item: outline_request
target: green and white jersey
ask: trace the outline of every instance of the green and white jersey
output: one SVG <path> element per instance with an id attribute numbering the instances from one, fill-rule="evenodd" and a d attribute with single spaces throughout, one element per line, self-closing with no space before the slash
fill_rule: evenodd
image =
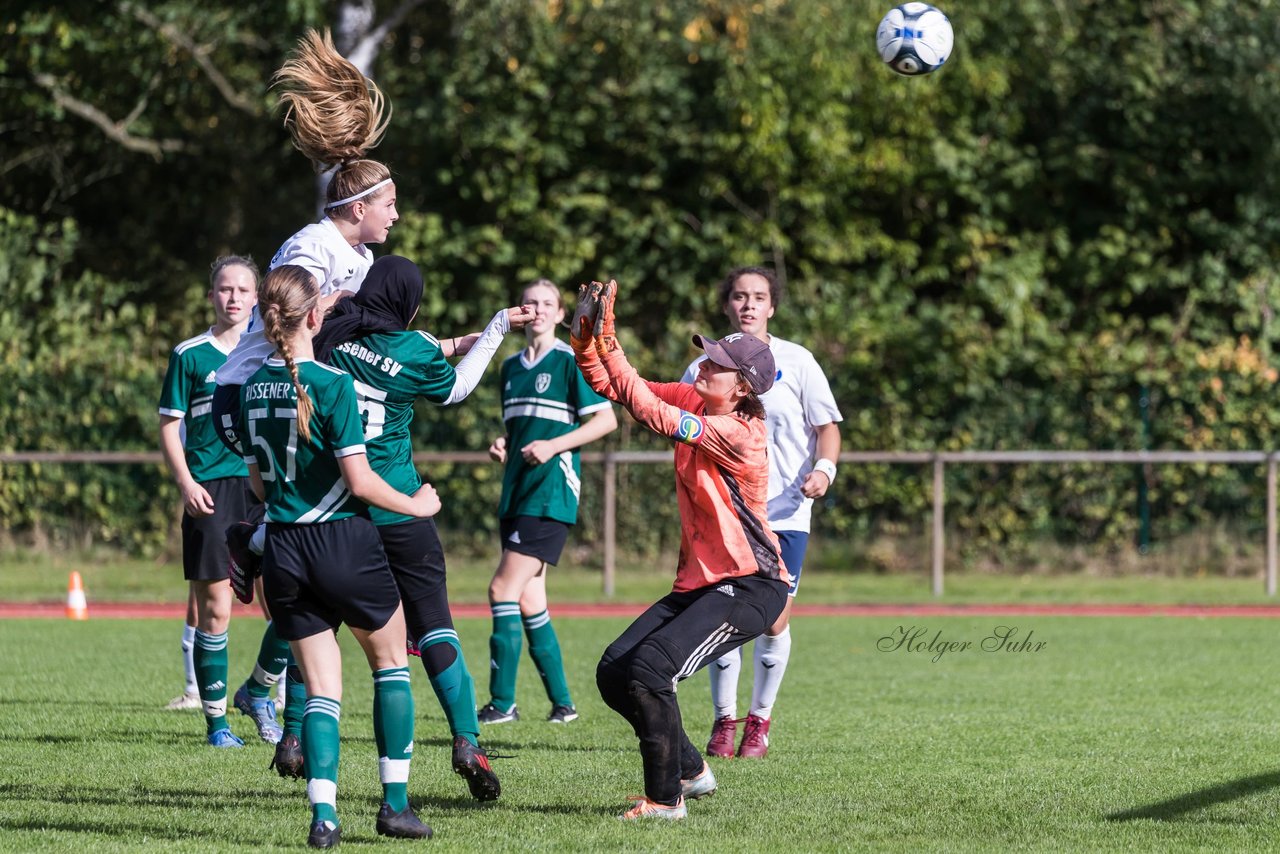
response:
<path id="1" fill-rule="evenodd" d="M 580 463 L 578 450 L 567 451 L 541 465 L 529 465 L 519 450 L 533 441 L 553 439 L 577 429 L 583 416 L 608 408 L 609 402 L 591 389 L 577 367 L 572 348 L 559 341 L 532 363 L 526 360 L 524 351 L 503 361 L 500 374 L 504 421 L 507 433 L 507 454 L 499 518 L 509 518 L 521 515 L 550 518 L 569 524 L 576 524 L 580 491 Z"/>
<path id="2" fill-rule="evenodd" d="M 455 369 L 444 357 L 436 338 L 420 330 L 371 334 L 336 346 L 328 362 L 352 375 L 364 426 L 364 438 L 371 468 L 399 492 L 410 496 L 421 486 L 421 479 L 413 463 L 410 430 L 415 400 L 419 397 L 436 404 L 445 403 L 455 385 Z M 377 526 L 409 521 L 412 517 L 370 506 L 370 516 Z"/>
<path id="3" fill-rule="evenodd" d="M 248 476 L 244 461 L 228 450 L 217 436 L 211 413 L 216 371 L 224 364 L 230 351 L 221 347 L 210 329 L 177 345 L 171 353 L 163 382 L 159 404 L 159 414 L 183 419 L 184 457 L 193 479 L 200 483 L 222 478 Z"/>
<path id="4" fill-rule="evenodd" d="M 241 432 L 250 439 L 252 455 L 244 459 L 258 466 L 266 491 L 266 522 L 310 524 L 367 514 L 367 505 L 352 495 L 343 481 L 337 459 L 345 456 L 365 453 L 363 431 L 352 378 L 338 369 L 306 359 L 296 361 L 300 381 L 314 404 L 310 427 L 310 442 L 303 443 L 298 432 L 296 394 L 288 368 L 280 358 L 271 358 L 241 387 Z"/>

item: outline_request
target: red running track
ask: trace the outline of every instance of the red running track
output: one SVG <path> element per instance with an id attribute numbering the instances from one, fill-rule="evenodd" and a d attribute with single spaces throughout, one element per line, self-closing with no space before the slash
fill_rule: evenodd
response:
<path id="1" fill-rule="evenodd" d="M 1118 604 L 873 604 L 822 605 L 795 603 L 792 614 L 799 616 L 811 615 L 863 617 L 998 616 L 1064 616 L 1131 617 L 1139 616 L 1280 618 L 1280 605 L 1164 605 Z M 158 618 L 181 619 L 185 617 L 185 603 L 127 603 L 90 601 L 88 611 L 91 618 L 122 619 Z M 612 603 L 592 604 L 556 603 L 550 608 L 556 617 L 635 617 L 647 607 L 646 603 Z M 59 602 L 47 603 L 0 602 L 0 618 L 65 618 L 65 605 Z M 491 615 L 487 604 L 466 603 L 452 605 L 453 616 L 461 618 L 485 618 Z M 261 616 L 257 606 L 236 604 L 232 613 L 237 616 Z"/>

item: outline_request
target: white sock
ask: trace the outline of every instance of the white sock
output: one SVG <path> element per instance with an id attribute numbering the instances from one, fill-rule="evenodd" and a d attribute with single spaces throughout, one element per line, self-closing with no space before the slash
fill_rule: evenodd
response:
<path id="1" fill-rule="evenodd" d="M 250 550 L 256 554 L 261 555 L 265 549 L 265 541 L 266 529 L 265 524 L 260 524 L 251 537 L 249 544 Z"/>
<path id="2" fill-rule="evenodd" d="M 194 626 L 184 624 L 181 647 L 183 652 L 186 684 L 184 693 L 191 694 L 198 694 L 198 688 L 193 659 L 194 640 L 196 630 Z"/>
<path id="3" fill-rule="evenodd" d="M 712 663 L 708 670 L 710 678 L 711 695 L 717 719 L 724 717 L 736 718 L 738 684 L 741 667 L 741 648 L 736 648 Z"/>
<path id="4" fill-rule="evenodd" d="M 755 639 L 755 655 L 754 682 L 750 714 L 768 720 L 771 716 L 771 712 L 786 670 L 791 648 L 791 634 L 788 626 L 777 636 L 761 635 Z"/>

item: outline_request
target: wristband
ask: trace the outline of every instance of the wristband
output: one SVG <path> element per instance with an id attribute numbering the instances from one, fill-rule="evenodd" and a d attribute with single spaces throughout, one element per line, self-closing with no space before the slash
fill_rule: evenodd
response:
<path id="1" fill-rule="evenodd" d="M 825 458 L 821 458 L 816 461 L 813 467 L 813 471 L 820 472 L 827 476 L 830 483 L 834 482 L 837 469 L 835 463 Z"/>

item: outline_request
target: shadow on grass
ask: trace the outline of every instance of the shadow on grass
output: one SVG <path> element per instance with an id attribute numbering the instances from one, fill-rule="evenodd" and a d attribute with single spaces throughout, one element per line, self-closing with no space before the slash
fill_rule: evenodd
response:
<path id="1" fill-rule="evenodd" d="M 154 807 L 207 810 L 213 808 L 243 808 L 259 806 L 265 799 L 281 797 L 282 789 L 240 789 L 234 792 L 224 791 L 214 794 L 207 790 L 195 789 L 187 790 L 138 785 L 127 789 L 111 788 L 93 788 L 82 786 L 49 786 L 14 784 L 0 784 L 0 798 L 6 801 L 28 801 L 56 803 L 70 805 L 88 805 L 114 807 Z"/>
<path id="2" fill-rule="evenodd" d="M 1242 778 L 1144 806 L 1107 815 L 1107 821 L 1129 821 L 1141 819 L 1151 819 L 1159 821 L 1175 821 L 1190 813 L 1211 807 L 1217 804 L 1242 798 L 1280 786 L 1280 770 Z"/>

